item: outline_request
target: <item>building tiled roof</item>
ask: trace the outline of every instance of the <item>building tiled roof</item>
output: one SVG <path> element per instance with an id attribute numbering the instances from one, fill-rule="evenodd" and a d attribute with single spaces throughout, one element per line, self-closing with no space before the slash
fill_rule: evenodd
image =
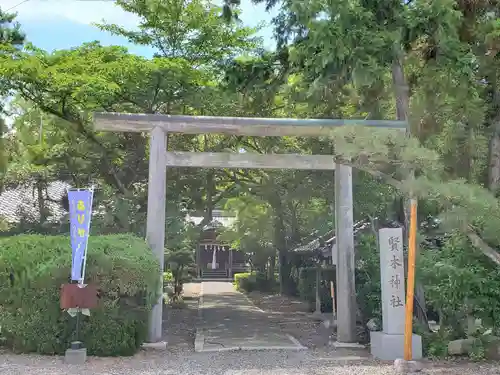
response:
<path id="1" fill-rule="evenodd" d="M 232 226 L 236 221 L 236 217 L 227 212 L 219 210 L 213 210 L 213 218 L 212 222 L 204 226 L 203 230 L 215 229 L 217 228 L 224 227 L 228 228 Z M 200 216 L 194 216 L 186 215 L 186 221 L 191 222 L 195 225 L 199 225 L 203 221 L 204 217 Z"/>
<path id="2" fill-rule="evenodd" d="M 22 216 L 27 217 L 34 221 L 38 220 L 40 216 L 38 205 L 38 195 L 36 187 L 32 184 L 27 184 L 8 189 L 0 194 L 0 218 L 13 223 L 19 222 Z M 61 181 L 56 181 L 49 184 L 47 188 L 47 196 L 45 197 L 45 203 L 50 213 L 49 220 L 55 222 L 61 219 L 66 213 L 60 203 L 69 185 Z"/>
<path id="3" fill-rule="evenodd" d="M 336 243 L 335 230 L 332 230 L 324 235 L 309 242 L 292 250 L 294 252 L 303 254 L 316 252 L 320 254 L 325 258 L 328 258 L 332 256 L 331 250 L 333 245 L 334 247 Z M 369 227 L 369 220 L 363 220 L 353 224 L 354 235 L 363 230 Z"/>

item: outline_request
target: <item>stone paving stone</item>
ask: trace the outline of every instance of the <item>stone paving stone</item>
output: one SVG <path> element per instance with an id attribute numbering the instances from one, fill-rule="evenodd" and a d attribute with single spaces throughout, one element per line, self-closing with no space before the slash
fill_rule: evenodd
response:
<path id="1" fill-rule="evenodd" d="M 196 351 L 256 350 L 277 349 L 302 350 L 306 349 L 295 339 L 281 330 L 279 325 L 275 324 L 267 314 L 257 307 L 243 294 L 235 290 L 233 284 L 229 282 L 203 282 L 201 287 L 200 310 L 200 320 L 197 330 Z"/>

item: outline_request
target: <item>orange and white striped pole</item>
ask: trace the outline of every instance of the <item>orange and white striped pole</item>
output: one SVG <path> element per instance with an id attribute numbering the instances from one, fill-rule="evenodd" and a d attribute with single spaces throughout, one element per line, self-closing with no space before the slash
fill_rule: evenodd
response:
<path id="1" fill-rule="evenodd" d="M 412 337 L 414 301 L 415 277 L 416 250 L 417 218 L 417 202 L 415 199 L 411 199 L 410 204 L 410 217 L 408 251 L 408 271 L 407 280 L 406 303 L 405 325 L 404 342 L 404 360 L 408 361 L 412 361 Z"/>

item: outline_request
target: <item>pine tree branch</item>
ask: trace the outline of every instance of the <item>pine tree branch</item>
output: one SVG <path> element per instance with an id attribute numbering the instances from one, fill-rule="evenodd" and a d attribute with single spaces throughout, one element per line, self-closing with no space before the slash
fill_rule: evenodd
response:
<path id="1" fill-rule="evenodd" d="M 467 230 L 467 236 L 471 242 L 474 247 L 478 249 L 486 256 L 498 265 L 500 265 L 500 254 L 493 248 L 486 243 L 475 231 L 470 225 Z"/>

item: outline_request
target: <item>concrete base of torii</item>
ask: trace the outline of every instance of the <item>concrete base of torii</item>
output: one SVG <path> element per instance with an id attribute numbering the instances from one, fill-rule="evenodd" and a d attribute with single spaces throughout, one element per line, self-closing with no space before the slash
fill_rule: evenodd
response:
<path id="1" fill-rule="evenodd" d="M 350 349 L 365 349 L 366 346 L 362 344 L 358 343 L 352 343 L 340 342 L 336 341 L 331 344 L 335 349 L 343 349 L 341 348 Z"/>

